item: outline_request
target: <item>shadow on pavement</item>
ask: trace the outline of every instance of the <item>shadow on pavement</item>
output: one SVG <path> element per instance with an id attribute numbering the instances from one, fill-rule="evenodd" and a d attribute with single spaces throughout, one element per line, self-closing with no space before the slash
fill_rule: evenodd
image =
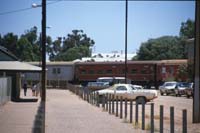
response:
<path id="1" fill-rule="evenodd" d="M 38 107 L 37 112 L 35 116 L 34 124 L 32 129 L 32 133 L 44 133 L 45 131 L 45 103 L 44 102 L 40 102 L 40 105 Z"/>
<path id="2" fill-rule="evenodd" d="M 39 100 L 36 98 L 31 98 L 27 99 L 26 97 L 26 99 L 22 98 L 18 98 L 20 99 L 15 99 L 14 102 L 37 102 Z"/>

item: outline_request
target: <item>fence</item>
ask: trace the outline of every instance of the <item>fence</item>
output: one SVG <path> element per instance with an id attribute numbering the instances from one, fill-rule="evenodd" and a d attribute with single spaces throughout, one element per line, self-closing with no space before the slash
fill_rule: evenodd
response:
<path id="1" fill-rule="evenodd" d="M 71 86 L 68 89 L 77 95 L 81 98 L 89 103 L 98 107 L 102 107 L 103 111 L 107 111 L 109 114 L 114 115 L 119 118 L 124 120 L 124 122 L 128 123 L 132 123 L 135 128 L 140 128 L 143 130 L 148 130 L 152 133 L 157 132 L 161 133 L 166 132 L 174 133 L 175 132 L 179 132 L 186 133 L 188 132 L 187 125 L 187 110 L 182 110 L 182 123 L 181 127 L 175 126 L 174 115 L 175 117 L 174 111 L 174 107 L 170 107 L 170 115 L 168 120 L 166 120 L 166 117 L 164 117 L 164 106 L 160 104 L 159 111 L 159 116 L 155 116 L 154 103 L 141 104 L 137 104 L 139 103 L 132 101 L 134 100 L 123 99 L 123 97 L 120 97 L 112 95 L 113 94 L 100 95 L 96 92 L 94 92 L 86 91 L 79 87 L 75 87 Z M 164 125 L 164 121 L 169 121 L 168 122 L 168 124 Z"/>
<path id="2" fill-rule="evenodd" d="M 0 77 L 0 105 L 7 103 L 6 102 L 11 100 L 11 86 L 12 82 L 11 84 L 11 78 L 5 77 Z"/>

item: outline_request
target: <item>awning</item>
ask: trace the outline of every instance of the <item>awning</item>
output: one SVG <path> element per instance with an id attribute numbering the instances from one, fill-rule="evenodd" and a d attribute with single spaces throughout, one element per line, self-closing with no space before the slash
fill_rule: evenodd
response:
<path id="1" fill-rule="evenodd" d="M 27 63 L 16 61 L 0 61 L 0 71 L 10 71 L 25 72 L 41 72 L 42 68 L 41 70 L 41 67 L 35 66 Z"/>

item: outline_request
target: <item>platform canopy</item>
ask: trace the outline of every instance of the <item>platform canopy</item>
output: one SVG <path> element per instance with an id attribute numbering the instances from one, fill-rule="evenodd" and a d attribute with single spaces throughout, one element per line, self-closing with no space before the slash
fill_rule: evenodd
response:
<path id="1" fill-rule="evenodd" d="M 0 61 L 0 71 L 8 71 L 23 72 L 41 72 L 42 68 L 41 70 L 41 67 L 35 66 L 27 63 L 16 61 Z"/>

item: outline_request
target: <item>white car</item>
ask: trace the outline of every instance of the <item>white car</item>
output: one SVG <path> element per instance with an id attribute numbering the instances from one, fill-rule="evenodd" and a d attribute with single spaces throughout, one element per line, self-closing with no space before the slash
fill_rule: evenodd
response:
<path id="1" fill-rule="evenodd" d="M 106 89 L 101 90 L 97 91 L 99 94 L 101 98 L 102 95 L 109 94 L 114 94 L 115 99 L 117 95 L 119 97 L 121 97 L 122 95 L 123 99 L 128 98 L 126 99 L 131 99 L 135 100 L 139 103 L 145 103 L 158 97 L 157 91 L 155 90 L 147 90 L 143 89 L 143 87 L 141 86 L 129 84 L 116 84 Z"/>

